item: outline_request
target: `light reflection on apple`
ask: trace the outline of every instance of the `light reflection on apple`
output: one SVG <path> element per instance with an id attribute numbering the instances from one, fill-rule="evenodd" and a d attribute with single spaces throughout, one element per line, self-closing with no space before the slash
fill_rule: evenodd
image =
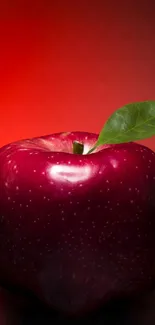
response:
<path id="1" fill-rule="evenodd" d="M 58 181 L 63 181 L 63 179 L 71 183 L 75 183 L 79 182 L 79 183 L 88 179 L 90 176 L 92 172 L 92 170 L 90 166 L 80 166 L 82 167 L 76 166 L 55 165 L 53 166 L 52 166 L 48 169 L 48 173 L 51 179 L 60 180 Z"/>

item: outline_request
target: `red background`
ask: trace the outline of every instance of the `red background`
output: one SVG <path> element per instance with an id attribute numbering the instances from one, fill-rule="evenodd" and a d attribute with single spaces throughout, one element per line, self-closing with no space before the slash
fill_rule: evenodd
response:
<path id="1" fill-rule="evenodd" d="M 127 103 L 140 100 L 155 99 L 155 26 L 153 1 L 145 1 L 137 3 L 133 1 L 128 2 L 110 1 L 104 5 L 104 1 L 53 1 L 57 3 L 52 6 L 52 1 L 17 0 L 11 1 L 5 0 L 4 4 L 0 4 L 0 131 L 0 145 L 22 138 L 36 136 L 61 131 L 68 131 L 79 130 L 99 132 L 108 116 L 116 109 Z M 153 138 L 143 142 L 155 150 L 155 140 Z"/>

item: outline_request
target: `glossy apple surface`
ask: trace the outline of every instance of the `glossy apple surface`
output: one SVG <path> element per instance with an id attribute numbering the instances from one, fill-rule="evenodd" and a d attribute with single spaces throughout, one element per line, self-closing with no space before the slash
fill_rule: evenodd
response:
<path id="1" fill-rule="evenodd" d="M 76 314 L 83 313 L 97 307 L 112 297 L 124 297 L 138 293 L 152 286 L 155 278 L 155 154 L 150 149 L 135 143 L 101 146 L 91 154 L 87 155 L 88 150 L 95 144 L 98 135 L 84 132 L 67 132 L 21 141 L 7 145 L 0 149 L 0 278 L 3 283 L 10 283 L 32 292 L 42 301 L 49 306 L 67 314 Z M 84 155 L 72 154 L 74 140 L 84 143 Z"/>

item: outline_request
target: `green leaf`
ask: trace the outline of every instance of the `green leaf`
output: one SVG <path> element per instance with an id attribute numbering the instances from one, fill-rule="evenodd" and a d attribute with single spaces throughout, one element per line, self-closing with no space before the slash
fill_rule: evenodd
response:
<path id="1" fill-rule="evenodd" d="M 93 148 L 89 152 L 89 153 L 93 151 L 97 146 L 105 144 L 114 144 L 123 143 L 127 142 L 140 140 L 144 139 L 149 138 L 155 135 L 155 101 L 146 101 L 140 102 L 131 103 L 115 111 L 107 121 L 104 126 L 99 135 L 97 142 Z"/>

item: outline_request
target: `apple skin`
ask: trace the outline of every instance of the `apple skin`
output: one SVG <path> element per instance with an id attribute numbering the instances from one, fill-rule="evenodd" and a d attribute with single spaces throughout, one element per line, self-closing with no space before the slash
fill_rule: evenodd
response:
<path id="1" fill-rule="evenodd" d="M 2 283 L 6 282 L 18 286 L 31 292 L 49 307 L 70 315 L 86 313 L 96 308 L 113 297 L 126 297 L 141 293 L 154 286 L 155 278 L 155 153 L 145 146 L 135 143 L 129 143 L 101 146 L 90 155 L 85 154 L 96 142 L 98 135 L 84 132 L 70 132 L 66 133 L 58 133 L 37 138 L 23 140 L 4 146 L 0 150 L 0 278 Z M 72 147 L 74 139 L 84 144 L 84 155 L 72 154 Z"/>

